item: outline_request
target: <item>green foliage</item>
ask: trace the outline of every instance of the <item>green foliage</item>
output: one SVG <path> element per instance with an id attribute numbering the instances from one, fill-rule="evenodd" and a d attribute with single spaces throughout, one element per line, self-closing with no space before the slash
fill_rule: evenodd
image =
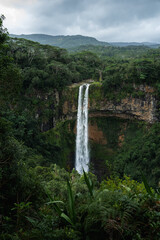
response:
<path id="1" fill-rule="evenodd" d="M 54 201 L 50 195 L 49 194 L 50 202 L 46 203 L 48 204 L 53 204 L 55 210 L 61 218 L 63 218 L 70 224 L 74 226 L 75 226 L 76 221 L 75 208 L 75 198 L 74 198 L 72 189 L 69 181 L 67 179 L 67 184 L 68 200 L 68 215 L 65 214 L 63 210 L 60 210 L 62 209 L 58 206 L 59 202 L 60 204 L 64 204 L 64 202 L 60 201 Z"/>
<path id="2" fill-rule="evenodd" d="M 85 51 L 77 54 L 75 54 L 73 55 L 73 59 L 76 64 L 76 68 L 77 70 L 81 75 L 81 80 L 88 79 L 94 79 L 98 80 L 99 78 L 99 70 L 101 69 L 102 63 L 98 56 L 93 53 Z"/>
<path id="3" fill-rule="evenodd" d="M 111 100 L 120 100 L 125 97 L 130 96 L 141 98 L 144 97 L 144 93 L 140 92 L 141 91 L 137 92 L 133 86 L 137 85 L 138 86 L 141 84 L 145 85 L 156 86 L 159 82 L 159 68 L 160 64 L 158 56 L 155 58 L 149 55 L 149 50 L 147 56 L 145 54 L 143 57 L 136 59 L 120 59 L 110 58 L 106 59 L 105 64 L 105 68 L 104 68 L 102 73 L 103 79 L 103 84 L 104 92 L 107 98 Z"/>
<path id="4" fill-rule="evenodd" d="M 159 236 L 159 204 L 154 191 L 152 195 L 148 195 L 143 184 L 141 184 L 127 177 L 123 180 L 118 178 L 114 178 L 103 181 L 97 189 L 95 180 L 92 179 L 94 187 L 94 198 L 90 198 L 90 188 L 86 179 L 90 178 L 88 175 L 80 176 L 73 171 L 70 176 L 70 182 L 66 183 L 66 182 L 69 177 L 68 173 L 56 166 L 48 168 L 41 167 L 41 171 L 36 171 L 36 175 L 47 193 L 44 197 L 44 200 L 49 203 L 44 205 L 41 201 L 41 208 L 32 208 L 35 201 L 32 198 L 32 204 L 28 202 L 24 202 L 16 203 L 12 211 L 16 211 L 16 222 L 17 226 L 15 231 L 11 229 L 7 230 L 4 226 L 7 219 L 3 218 L 3 230 L 1 236 L 5 239 L 9 239 L 9 236 L 17 236 L 17 239 L 71 239 L 96 239 L 99 237 L 103 239 L 109 238 L 117 240 L 124 239 L 137 239 L 137 235 L 142 239 L 149 240 L 152 235 L 158 240 Z M 54 189 L 57 184 L 59 193 L 56 193 Z M 41 173 L 45 171 L 45 175 Z M 88 186 L 84 187 L 86 183 Z M 58 200 L 56 200 L 59 194 Z"/>
<path id="5" fill-rule="evenodd" d="M 11 125 L 13 130 L 12 131 L 15 138 L 19 141 L 25 145 L 26 151 L 25 156 L 26 154 L 27 159 L 27 163 L 33 166 L 35 166 L 38 162 L 38 164 L 47 165 L 47 162 L 53 162 L 53 153 L 55 150 L 49 143 L 45 142 L 45 140 L 44 136 L 40 133 L 39 129 L 39 125 L 35 118 L 31 116 L 29 116 L 27 111 L 22 111 L 20 115 L 17 111 L 6 110 L 1 112 L 1 115 L 9 121 Z"/>
<path id="6" fill-rule="evenodd" d="M 143 124 L 139 124 L 138 122 L 119 118 L 111 117 L 106 117 L 108 116 L 105 117 L 97 117 L 89 119 L 89 126 L 96 128 L 97 135 L 95 135 L 95 142 L 91 139 L 89 143 L 90 149 L 90 154 L 91 164 L 90 168 L 92 172 L 96 174 L 100 180 L 102 180 L 104 176 L 105 177 L 112 175 L 114 171 L 116 165 L 116 170 L 115 174 L 117 174 L 121 173 L 121 165 L 116 164 L 117 159 L 117 155 L 119 156 L 123 148 L 123 145 L 126 138 L 126 142 L 130 139 L 136 138 L 138 134 L 143 134 L 142 128 Z M 125 150 L 124 153 L 125 155 Z"/>
<path id="7" fill-rule="evenodd" d="M 16 185 L 12 187 L 12 182 L 16 182 L 18 179 L 17 173 L 18 169 L 17 160 L 23 158 L 24 154 L 24 150 L 21 144 L 14 138 L 12 133 L 11 126 L 8 121 L 5 120 L 7 119 L 1 118 L 0 121 L 0 170 L 1 168 L 0 175 L 1 183 L 0 188 L 2 193 L 0 197 L 2 202 L 1 209 L 2 207 L 1 211 L 5 211 L 7 210 L 4 204 L 8 202 L 8 206 L 9 205 L 12 198 L 14 199 L 15 197 Z M 9 195 L 11 199 L 8 199 L 7 195 Z M 6 186 L 11 186 L 9 187 Z"/>
<path id="8" fill-rule="evenodd" d="M 60 166 L 69 168 L 70 165 L 68 160 L 71 159 L 73 159 L 73 154 L 75 147 L 75 135 L 73 131 L 74 125 L 75 125 L 75 121 L 64 121 L 58 124 L 57 124 L 56 128 L 50 130 L 44 133 L 44 141 L 48 144 L 54 148 L 54 153 L 57 159 L 56 160 L 56 164 L 57 162 Z"/>
<path id="9" fill-rule="evenodd" d="M 13 39 L 9 41 L 9 48 L 5 51 L 8 56 L 13 58 L 16 63 L 22 70 L 21 72 L 23 80 L 23 91 L 34 88 L 38 90 L 46 91 L 50 88 L 55 88 L 61 91 L 68 85 L 72 83 L 81 81 L 85 79 L 98 77 L 97 70 L 102 64 L 99 58 L 95 55 L 89 52 L 85 52 L 80 54 L 74 55 L 69 55 L 66 50 L 54 47 L 47 45 L 41 45 L 35 42 L 30 41 L 23 39 Z"/>
<path id="10" fill-rule="evenodd" d="M 84 178 L 88 188 L 89 192 L 91 196 L 92 198 L 93 196 L 93 183 L 89 176 L 88 177 L 84 170 L 83 169 Z"/>
<path id="11" fill-rule="evenodd" d="M 147 180 L 141 171 L 142 178 L 145 188 L 149 195 L 152 195 L 153 194 L 149 185 L 148 184 Z"/>
<path id="12" fill-rule="evenodd" d="M 7 56 L 6 55 L 6 50 L 8 49 L 8 45 L 7 47 L 6 42 L 8 38 L 7 31 L 3 26 L 3 20 L 6 18 L 2 15 L 0 18 L 0 70 L 0 103 L 1 105 L 6 103 L 6 101 L 8 101 L 12 102 L 15 97 L 16 99 L 21 90 L 21 87 L 22 83 L 20 77 L 20 69 L 16 66 L 11 57 Z"/>
<path id="13" fill-rule="evenodd" d="M 78 47 L 70 49 L 70 51 L 74 52 L 89 51 L 90 51 L 96 54 L 102 58 L 104 59 L 108 58 L 112 58 L 112 57 L 116 58 L 125 59 L 130 59 L 138 57 L 140 57 L 145 54 L 145 53 L 149 51 L 149 47 L 147 46 L 129 46 L 119 47 L 107 45 L 106 46 L 84 45 L 83 45 Z"/>
<path id="14" fill-rule="evenodd" d="M 90 85 L 89 94 L 89 100 L 92 101 L 90 102 L 95 104 L 95 108 L 97 108 L 98 110 L 99 106 L 100 103 L 102 99 L 103 101 L 104 96 L 103 87 L 102 89 L 102 84 L 99 82 L 95 82 Z"/>
<path id="15" fill-rule="evenodd" d="M 3 15 L 1 15 L 0 18 L 0 51 L 2 46 L 3 48 L 3 45 L 7 39 L 7 30 L 5 27 L 4 29 L 3 22 L 5 20 L 5 16 Z"/>
<path id="16" fill-rule="evenodd" d="M 71 186 L 69 181 L 67 181 L 67 188 L 68 194 L 69 208 L 69 214 L 72 221 L 73 225 L 76 223 L 75 208 L 75 200 L 72 190 Z"/>
<path id="17" fill-rule="evenodd" d="M 148 181 L 151 186 L 158 186 L 159 178 L 160 177 L 159 172 L 158 165 L 157 165 L 159 161 L 159 130 L 160 126 L 159 123 L 157 123 L 150 127 L 145 126 L 141 129 L 144 131 L 140 131 L 133 137 L 126 138 L 125 144 L 123 146 L 115 158 L 114 164 L 114 168 L 117 174 L 118 174 L 119 172 L 121 177 L 124 173 L 131 176 L 135 179 L 141 181 L 141 171 L 146 176 Z"/>

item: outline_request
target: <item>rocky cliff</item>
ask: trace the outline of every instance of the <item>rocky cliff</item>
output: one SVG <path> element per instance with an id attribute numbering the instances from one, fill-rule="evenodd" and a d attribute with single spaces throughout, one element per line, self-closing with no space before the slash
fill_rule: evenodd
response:
<path id="1" fill-rule="evenodd" d="M 125 142 L 130 140 L 137 135 L 143 134 L 143 126 L 145 122 L 152 123 L 158 121 L 157 113 L 158 103 L 156 99 L 154 89 L 148 86 L 134 86 L 134 92 L 132 95 L 127 94 L 123 97 L 115 96 L 113 100 L 110 99 L 104 96 L 101 83 L 92 82 L 89 89 L 89 138 L 90 160 L 90 168 L 99 178 L 104 175 L 109 175 L 111 171 L 110 165 L 114 157 Z M 51 145 L 55 146 L 59 149 L 61 149 L 60 157 L 61 161 L 59 164 L 68 169 L 74 168 L 75 154 L 76 121 L 77 113 L 78 97 L 79 89 L 79 84 L 74 84 L 67 88 L 60 96 L 58 92 L 51 93 L 43 97 L 43 104 L 47 107 L 52 106 L 51 117 L 52 126 L 48 125 L 48 132 L 44 123 L 42 131 L 46 131 L 45 134 L 47 140 Z M 139 120 L 142 120 L 141 124 Z M 48 104 L 52 103 L 52 105 Z"/>
<path id="2" fill-rule="evenodd" d="M 89 91 L 89 117 L 107 116 L 111 116 L 118 117 L 125 119 L 136 119 L 145 121 L 151 123 L 157 121 L 157 101 L 154 95 L 154 88 L 147 86 L 137 86 L 139 87 L 134 86 L 135 92 L 139 93 L 136 97 L 129 95 L 125 96 L 125 98 L 118 99 L 114 100 L 110 100 L 105 97 L 102 90 L 102 85 L 99 83 L 91 83 Z M 62 107 L 62 112 L 61 119 L 76 119 L 77 108 L 78 90 L 79 86 L 76 84 L 74 84 L 63 93 L 63 99 L 61 103 Z"/>

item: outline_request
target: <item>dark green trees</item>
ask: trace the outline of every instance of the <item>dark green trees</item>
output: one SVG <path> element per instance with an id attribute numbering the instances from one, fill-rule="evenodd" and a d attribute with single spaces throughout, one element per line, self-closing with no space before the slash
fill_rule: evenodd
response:
<path id="1" fill-rule="evenodd" d="M 19 94 L 21 87 L 20 71 L 19 70 L 14 63 L 12 58 L 6 55 L 6 51 L 8 48 L 8 44 L 7 46 L 6 42 L 8 38 L 7 31 L 3 26 L 3 20 L 6 18 L 2 15 L 0 19 L 0 101 L 5 101 L 12 100 Z"/>

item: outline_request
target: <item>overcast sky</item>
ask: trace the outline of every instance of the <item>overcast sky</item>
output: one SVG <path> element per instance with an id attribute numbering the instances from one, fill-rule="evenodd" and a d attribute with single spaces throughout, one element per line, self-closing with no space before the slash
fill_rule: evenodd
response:
<path id="1" fill-rule="evenodd" d="M 4 22 L 4 26 L 8 28 L 9 33 L 18 34 L 24 34 L 39 33 L 55 35 L 74 35 L 79 34 L 87 36 L 91 36 L 103 41 L 109 42 L 112 41 L 134 41 L 141 42 L 145 41 L 160 42 L 160 0 L 0 0 L 0 13 L 5 15 L 6 19 Z"/>

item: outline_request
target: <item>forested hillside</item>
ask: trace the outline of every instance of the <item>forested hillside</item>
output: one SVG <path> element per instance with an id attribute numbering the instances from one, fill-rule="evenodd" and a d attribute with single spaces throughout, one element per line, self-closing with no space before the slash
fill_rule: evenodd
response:
<path id="1" fill-rule="evenodd" d="M 110 45 L 106 42 L 102 42 L 92 37 L 83 36 L 79 35 L 69 36 L 59 35 L 61 36 L 56 36 L 41 34 L 33 34 L 27 35 L 23 34 L 21 35 L 17 35 L 11 34 L 10 36 L 14 38 L 23 38 L 29 40 L 35 41 L 40 43 L 41 44 L 48 44 L 50 45 L 59 47 L 68 49 L 71 48 L 83 45 L 87 45 L 91 44 L 96 46 L 97 45 L 101 45 L 106 46 Z"/>
<path id="2" fill-rule="evenodd" d="M 4 19 L 2 15 L 0 21 L 0 213 L 0 238 L 6 240 L 44 240 L 63 239 L 85 240 L 109 239 L 119 240 L 123 239 L 140 240 L 160 240 L 160 195 L 159 186 L 160 172 L 159 165 L 160 125 L 158 120 L 152 124 L 140 121 L 120 120 L 110 118 L 104 119 L 91 119 L 109 138 L 107 145 L 110 154 L 101 146 L 93 142 L 92 154 L 97 166 L 103 163 L 102 167 L 106 172 L 97 179 L 91 162 L 90 172 L 80 176 L 73 168 L 73 159 L 70 154 L 74 157 L 75 127 L 75 120 L 66 120 L 62 118 L 62 103 L 64 99 L 64 91 L 67 92 L 71 84 L 78 83 L 90 79 L 94 80 L 93 87 L 101 85 L 102 95 L 107 101 L 111 100 L 117 102 L 126 97 L 135 97 L 139 99 L 146 98 L 140 86 L 150 86 L 154 89 L 152 93 L 157 103 L 157 119 L 159 119 L 160 65 L 160 49 L 150 49 L 146 47 L 140 47 L 116 48 L 110 47 L 106 50 L 102 47 L 90 47 L 79 52 L 70 53 L 64 49 L 23 39 L 10 39 L 3 23 Z M 97 99 L 101 97 L 98 91 L 94 90 L 95 95 L 90 97 Z M 117 138 L 124 127 L 121 139 Z"/>
<path id="3" fill-rule="evenodd" d="M 35 41 L 40 43 L 41 44 L 48 44 L 54 46 L 65 48 L 69 50 L 74 51 L 75 48 L 78 48 L 82 46 L 83 49 L 84 45 L 86 48 L 88 45 L 99 46 L 103 46 L 107 47 L 109 46 L 124 47 L 135 46 L 135 47 L 139 46 L 153 48 L 157 48 L 160 46 L 158 43 L 146 42 L 108 42 L 98 41 L 98 40 L 92 37 L 85 36 L 79 35 L 69 35 L 65 36 L 63 35 L 55 36 L 43 34 L 28 34 L 30 35 L 22 34 L 20 35 L 10 34 L 10 37 L 15 38 L 23 38 L 29 40 Z"/>

